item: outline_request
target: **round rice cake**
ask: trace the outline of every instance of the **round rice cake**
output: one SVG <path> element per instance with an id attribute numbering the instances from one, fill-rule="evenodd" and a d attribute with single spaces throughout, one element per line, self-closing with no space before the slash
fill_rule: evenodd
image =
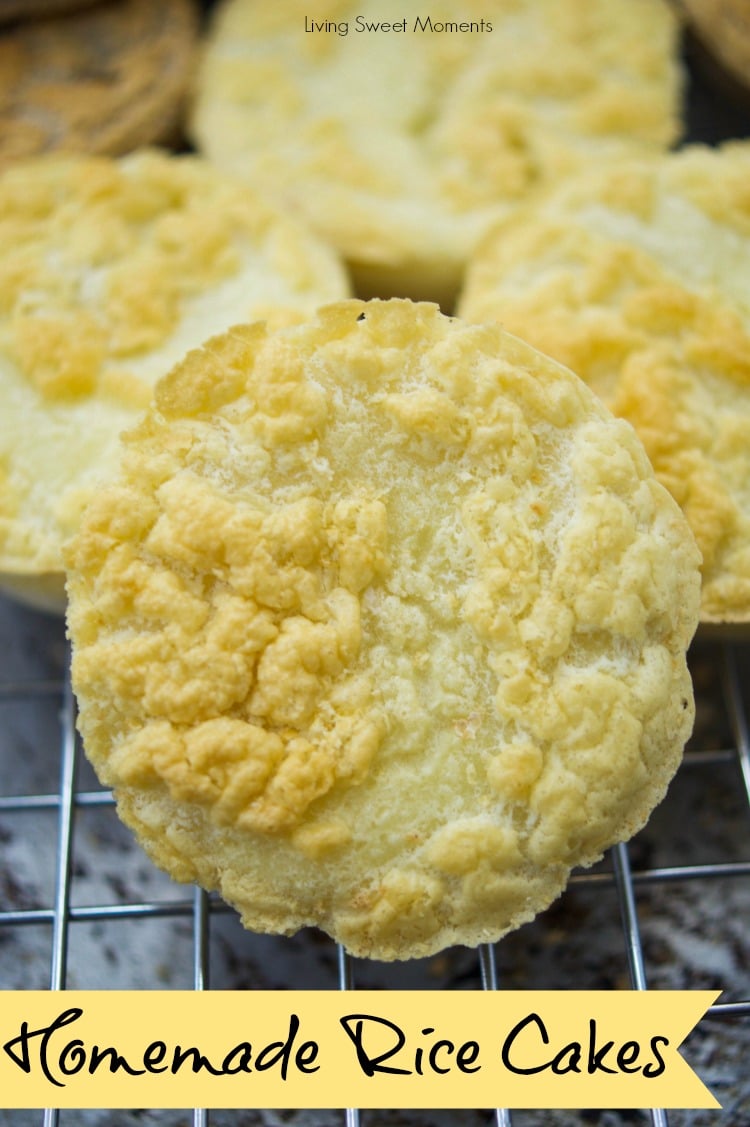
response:
<path id="1" fill-rule="evenodd" d="M 199 159 L 145 151 L 116 160 L 102 157 L 48 157 L 22 163 L 0 176 L 0 578 L 6 587 L 62 609 L 64 603 L 61 543 L 72 531 L 88 494 L 117 465 L 118 432 L 134 423 L 151 397 L 152 385 L 189 349 L 236 322 L 265 318 L 276 324 L 309 315 L 320 303 L 348 296 L 348 281 L 336 255 L 316 238 L 262 201 L 245 185 L 224 176 Z"/>
<path id="2" fill-rule="evenodd" d="M 198 25 L 197 12 L 192 0 L 108 0 L 77 11 L 14 23 L 0 32 L 0 168 L 24 158 L 55 151 L 112 155 L 120 155 L 137 147 L 174 140 L 178 134 L 195 60 Z"/>
<path id="3" fill-rule="evenodd" d="M 577 377 L 494 325 L 470 326 L 440 314 L 436 306 L 395 300 L 337 303 L 320 309 L 312 323 L 271 332 L 261 325 L 235 328 L 192 353 L 157 385 L 153 409 L 125 439 L 121 480 L 95 497 L 66 551 L 73 678 L 85 750 L 103 782 L 115 788 L 119 811 L 153 859 L 176 878 L 219 890 L 251 929 L 286 933 L 316 924 L 356 954 L 385 960 L 425 955 L 451 944 L 489 942 L 534 916 L 560 893 L 573 865 L 592 863 L 607 846 L 638 831 L 662 796 L 691 729 L 694 703 L 684 654 L 696 624 L 699 598 L 698 554 L 684 516 L 657 480 L 630 425 L 613 417 Z"/>
<path id="4" fill-rule="evenodd" d="M 679 133 L 681 80 L 675 15 L 663 0 L 466 0 L 457 23 L 455 5 L 437 0 L 428 13 L 398 0 L 326 0 L 314 9 L 295 0 L 268 5 L 259 0 L 228 0 L 218 8 L 202 58 L 189 128 L 196 145 L 215 162 L 291 201 L 346 258 L 361 296 L 405 296 L 452 305 L 467 255 L 489 223 L 537 191 L 587 163 L 600 163 L 618 152 L 668 147 Z"/>
<path id="5" fill-rule="evenodd" d="M 580 178 L 549 199 L 543 209 L 531 209 L 500 224 L 479 248 L 469 269 L 458 309 L 467 320 L 494 319 L 581 375 L 615 413 L 629 420 L 638 431 L 658 476 L 684 509 L 703 556 L 702 622 L 739 625 L 750 622 L 750 288 L 750 143 L 736 142 L 717 150 L 697 146 L 647 162 L 632 162 Z"/>

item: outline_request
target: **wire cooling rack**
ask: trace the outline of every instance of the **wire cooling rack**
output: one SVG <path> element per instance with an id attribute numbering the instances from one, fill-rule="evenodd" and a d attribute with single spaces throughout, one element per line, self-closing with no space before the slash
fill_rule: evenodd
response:
<path id="1" fill-rule="evenodd" d="M 627 845 L 616 846 L 595 869 L 575 873 L 564 896 L 535 922 L 476 953 L 463 948 L 411 964 L 376 964 L 350 959 L 342 949 L 314 931 L 289 939 L 248 935 L 220 899 L 174 884 L 152 867 L 117 820 L 111 795 L 99 787 L 79 749 L 62 622 L 0 600 L 0 985 L 5 988 L 276 988 L 313 986 L 355 990 L 361 987 L 446 989 L 709 988 L 724 992 L 685 1044 L 684 1053 L 723 1105 L 723 1112 L 610 1111 L 546 1112 L 487 1110 L 445 1113 L 332 1111 L 275 1113 L 262 1111 L 0 1112 L 0 1123 L 28 1127 L 82 1124 L 162 1124 L 169 1127 L 248 1127 L 286 1123 L 359 1126 L 457 1123 L 503 1127 L 646 1124 L 659 1127 L 721 1123 L 729 1127 L 750 1126 L 750 927 L 750 754 L 748 718 L 750 646 L 746 643 L 710 642 L 696 644 L 690 656 L 697 701 L 696 731 L 668 796 L 643 832 Z"/>

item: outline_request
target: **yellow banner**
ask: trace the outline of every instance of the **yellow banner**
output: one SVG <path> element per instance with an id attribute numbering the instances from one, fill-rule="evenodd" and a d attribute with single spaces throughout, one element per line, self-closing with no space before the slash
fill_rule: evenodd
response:
<path id="1" fill-rule="evenodd" d="M 718 995 L 713 992 L 441 991 L 311 991 L 146 991 L 20 991 L 0 993 L 0 1102 L 4 1108 L 414 1108 L 716 1108 L 720 1106 L 677 1051 L 680 1044 Z"/>

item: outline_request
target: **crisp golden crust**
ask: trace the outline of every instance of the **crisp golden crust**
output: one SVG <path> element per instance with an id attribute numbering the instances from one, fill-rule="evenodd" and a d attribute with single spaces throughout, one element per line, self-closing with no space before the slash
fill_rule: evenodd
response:
<path id="1" fill-rule="evenodd" d="M 257 199 L 250 189 L 220 174 L 200 160 L 145 152 L 116 161 L 105 158 L 41 158 L 7 171 L 0 181 L 0 572 L 38 576 L 62 572 L 61 540 L 72 531 L 87 494 L 117 464 L 119 431 L 133 423 L 151 397 L 152 384 L 192 347 L 237 321 L 265 317 L 278 324 L 310 313 L 319 303 L 347 296 L 348 285 L 336 256 L 305 231 Z"/>
<path id="2" fill-rule="evenodd" d="M 494 325 L 475 327 L 441 316 L 434 305 L 352 301 L 322 308 L 314 323 L 269 333 L 261 326 L 238 327 L 193 352 L 158 385 L 155 406 L 127 437 L 121 481 L 95 498 L 67 552 L 73 674 L 86 752 L 148 852 L 175 876 L 221 890 L 251 928 L 287 932 L 315 923 L 362 955 L 387 959 L 422 955 L 450 944 L 489 941 L 533 916 L 561 891 L 572 865 L 590 863 L 612 842 L 635 833 L 663 793 L 692 725 L 692 696 L 684 655 L 696 624 L 699 592 L 698 554 L 686 521 L 654 475 L 632 428 L 611 416 L 577 378 Z"/>
<path id="3" fill-rule="evenodd" d="M 458 31 L 455 6 L 439 1 L 428 12 L 433 30 L 423 30 L 426 12 L 394 0 L 327 0 L 312 11 L 299 0 L 284 0 L 271 6 L 259 0 L 229 0 L 218 11 L 199 73 L 191 130 L 198 146 L 216 162 L 288 197 L 347 258 L 363 295 L 426 297 L 452 302 L 466 255 L 489 222 L 583 163 L 599 162 L 622 150 L 666 147 L 677 136 L 680 84 L 674 15 L 661 0 L 476 0 L 462 5 Z"/>
<path id="4" fill-rule="evenodd" d="M 685 510 L 703 556 L 702 620 L 707 623 L 750 622 L 750 294 L 747 284 L 750 262 L 750 144 L 737 143 L 716 151 L 696 147 L 650 163 L 630 164 L 581 179 L 551 199 L 543 212 L 528 212 L 508 221 L 488 238 L 469 269 L 459 309 L 468 320 L 499 319 L 505 327 L 576 371 L 616 413 L 635 425 L 659 478 Z"/>
<path id="5" fill-rule="evenodd" d="M 197 13 L 193 0 L 111 0 L 93 5 L 79 5 L 82 10 L 17 23 L 4 29 L 0 41 L 0 168 L 37 154 L 55 151 L 119 155 L 139 146 L 171 140 L 175 137 L 193 69 L 197 39 Z"/>

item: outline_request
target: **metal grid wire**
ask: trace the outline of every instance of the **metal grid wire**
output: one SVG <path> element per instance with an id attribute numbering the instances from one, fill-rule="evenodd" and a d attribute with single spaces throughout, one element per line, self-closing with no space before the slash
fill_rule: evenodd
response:
<path id="1" fill-rule="evenodd" d="M 66 989 L 70 961 L 82 924 L 176 917 L 191 930 L 192 967 L 184 969 L 195 990 L 211 988 L 211 930 L 216 920 L 230 912 L 223 903 L 199 890 L 153 901 L 134 898 L 76 906 L 72 891 L 76 879 L 74 857 L 87 847 L 77 823 L 85 810 L 114 808 L 110 793 L 79 782 L 83 762 L 75 730 L 75 704 L 68 677 L 68 655 L 62 639 L 62 625 L 54 623 L 61 659 L 59 677 L 14 676 L 0 655 L 0 741 L 6 730 L 2 710 L 11 706 L 31 716 L 39 708 L 53 704 L 58 709 L 59 784 L 56 791 L 0 795 L 0 817 L 4 823 L 29 813 L 46 811 L 55 824 L 54 881 L 49 902 L 38 906 L 8 907 L 0 897 L 0 959 L 4 936 L 45 928 L 51 934 L 48 986 L 54 990 Z M 627 972 L 618 985 L 645 990 L 651 981 L 648 959 L 641 936 L 642 926 L 639 899 L 646 888 L 691 882 L 707 887 L 722 879 L 750 883 L 750 850 L 743 857 L 648 867 L 632 860 L 638 854 L 637 837 L 632 844 L 615 846 L 601 867 L 574 874 L 566 897 L 577 889 L 590 889 L 597 897 L 614 888 L 610 913 L 619 917 L 621 962 Z M 748 714 L 748 644 L 715 643 L 707 660 L 717 676 L 709 690 L 712 699 L 701 701 L 701 686 L 695 686 L 699 706 L 708 703 L 715 717 L 720 709 L 723 719 L 713 721 L 713 728 L 730 736 L 725 746 L 689 746 L 681 772 L 700 772 L 708 779 L 722 766 L 731 768 L 741 810 L 750 817 L 750 752 Z M 750 998 L 732 996 L 731 982 L 719 984 L 728 990 L 703 1021 L 724 1023 L 730 1038 L 750 1021 Z M 476 954 L 476 977 L 465 976 L 458 988 L 503 989 L 498 965 L 503 943 L 482 947 Z M 338 947 L 331 960 L 335 971 L 334 988 L 356 990 L 363 964 Z M 666 1127 L 677 1113 L 652 1110 L 625 1114 L 622 1122 L 638 1122 Z M 510 1127 L 524 1114 L 500 1109 L 482 1112 L 481 1122 Z M 350 1127 L 368 1124 L 373 1113 L 346 1110 L 338 1113 L 338 1121 Z M 212 1127 L 216 1113 L 198 1109 L 179 1121 L 197 1127 Z M 505 974 L 506 985 L 531 989 L 539 986 L 533 975 L 521 972 Z M 563 978 L 544 982 L 544 988 L 570 988 L 582 985 L 576 967 Z M 52 1110 L 31 1114 L 46 1127 L 57 1127 L 61 1113 Z M 739 1105 L 729 1123 L 734 1127 L 750 1122 L 750 1093 L 745 1116 Z M 582 1122 L 593 1123 L 592 1113 L 580 1112 Z M 388 1123 L 388 1113 L 378 1113 L 377 1123 Z M 223 1112 L 222 1124 L 231 1122 Z M 707 985 L 688 981 L 684 985 Z"/>

